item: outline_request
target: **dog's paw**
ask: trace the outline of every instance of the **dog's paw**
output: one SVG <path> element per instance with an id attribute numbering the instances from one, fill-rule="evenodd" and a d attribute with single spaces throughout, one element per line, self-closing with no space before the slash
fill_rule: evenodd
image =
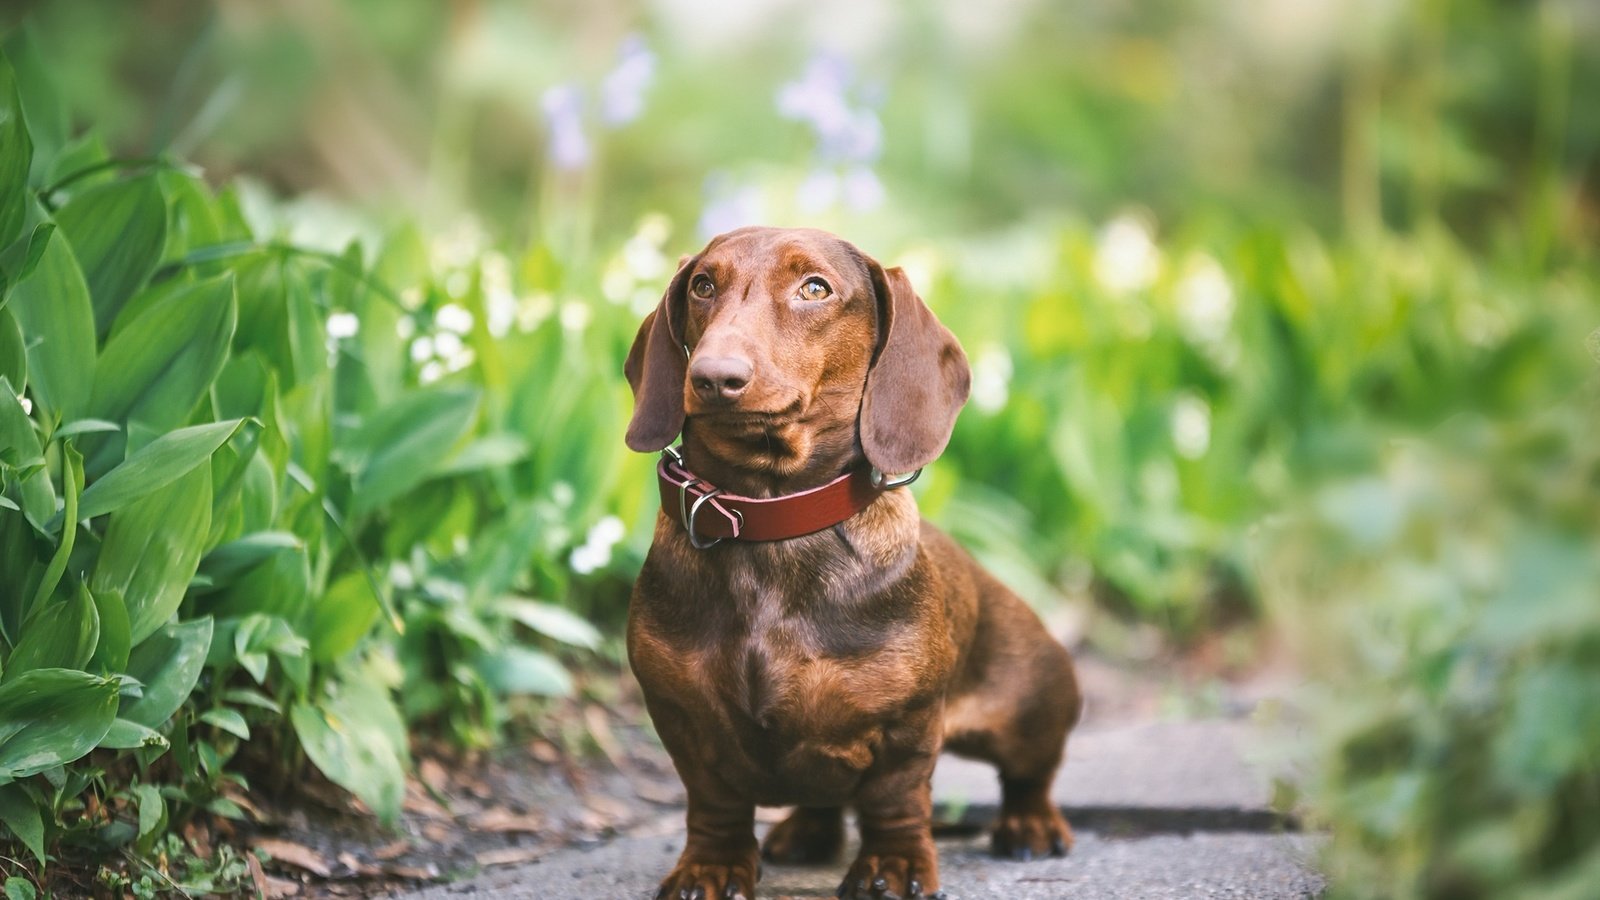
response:
<path id="1" fill-rule="evenodd" d="M 1070 826 L 1057 810 L 1050 808 L 1044 811 L 1021 814 L 1002 814 L 993 831 L 991 851 L 994 856 L 1024 861 L 1029 861 L 1049 855 L 1064 856 L 1071 850 L 1074 840 Z"/>
<path id="2" fill-rule="evenodd" d="M 654 896 L 656 900 L 752 900 L 755 895 L 754 887 L 757 879 L 757 872 L 754 863 L 710 863 L 680 862 L 661 884 Z"/>
<path id="3" fill-rule="evenodd" d="M 842 811 L 835 809 L 816 809 L 798 808 L 771 830 L 762 844 L 762 857 L 771 862 L 783 864 L 815 864 L 831 862 L 837 859 L 844 846 L 845 834 Z"/>
<path id="4" fill-rule="evenodd" d="M 942 891 L 938 890 L 937 864 L 931 857 L 924 859 L 898 855 L 869 855 L 864 853 L 855 860 L 836 892 L 836 897 L 848 900 L 952 900 Z"/>

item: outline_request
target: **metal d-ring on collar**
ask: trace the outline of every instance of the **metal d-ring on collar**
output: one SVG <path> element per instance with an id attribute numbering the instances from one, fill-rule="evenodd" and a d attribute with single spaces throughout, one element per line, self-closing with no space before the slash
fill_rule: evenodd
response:
<path id="1" fill-rule="evenodd" d="M 920 468 L 899 476 L 893 476 L 887 475 L 874 466 L 870 472 L 870 479 L 873 486 L 880 490 L 888 490 L 908 485 L 917 480 L 922 470 Z"/>
<path id="2" fill-rule="evenodd" d="M 678 487 L 680 520 L 684 526 L 692 547 L 703 551 L 721 542 L 723 538 L 715 538 L 709 541 L 702 541 L 697 534 L 695 522 L 702 505 L 723 493 L 722 489 L 713 487 L 708 493 L 698 496 L 692 505 L 688 504 L 687 497 L 689 489 L 698 484 L 709 484 L 700 478 L 692 478 Z M 675 447 L 668 447 L 662 452 L 687 473 L 681 453 Z M 718 506 L 726 512 L 731 512 L 737 519 L 734 536 L 738 535 L 744 528 L 744 518 L 742 512 L 736 509 L 728 510 Z"/>

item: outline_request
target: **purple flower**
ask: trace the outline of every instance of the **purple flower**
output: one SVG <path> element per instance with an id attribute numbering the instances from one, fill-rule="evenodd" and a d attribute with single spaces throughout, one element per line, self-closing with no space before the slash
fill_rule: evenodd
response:
<path id="1" fill-rule="evenodd" d="M 608 126 L 617 127 L 628 123 L 639 117 L 644 108 L 644 96 L 654 76 L 656 59 L 640 35 L 634 34 L 625 39 L 620 50 L 618 64 L 604 79 L 601 86 L 601 118 Z"/>
<path id="2" fill-rule="evenodd" d="M 582 127 L 582 102 L 576 86 L 569 84 L 559 84 L 548 89 L 542 94 L 541 105 L 549 132 L 548 155 L 554 165 L 561 170 L 576 170 L 587 164 L 590 156 L 589 142 Z"/>

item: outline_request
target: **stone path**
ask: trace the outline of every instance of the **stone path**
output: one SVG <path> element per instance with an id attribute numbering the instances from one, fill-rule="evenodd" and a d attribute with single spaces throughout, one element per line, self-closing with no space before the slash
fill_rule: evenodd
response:
<path id="1" fill-rule="evenodd" d="M 1023 863 L 991 860 L 983 828 L 999 802 L 997 783 L 989 767 L 952 758 L 942 759 L 934 780 L 943 886 L 952 898 L 1086 898 L 1306 898 L 1320 896 L 1324 882 L 1312 867 L 1321 838 L 1302 833 L 1270 808 L 1271 781 L 1259 759 L 1271 748 L 1248 723 L 1227 720 L 1126 725 L 1075 734 L 1055 795 L 1077 832 L 1078 842 L 1070 857 Z M 562 850 L 529 865 L 488 871 L 474 878 L 411 895 L 417 900 L 468 898 L 650 898 L 660 877 L 670 869 L 682 845 L 681 825 L 659 834 L 625 838 L 592 847 Z M 757 891 L 762 898 L 831 898 L 846 864 L 810 868 L 769 866 Z"/>

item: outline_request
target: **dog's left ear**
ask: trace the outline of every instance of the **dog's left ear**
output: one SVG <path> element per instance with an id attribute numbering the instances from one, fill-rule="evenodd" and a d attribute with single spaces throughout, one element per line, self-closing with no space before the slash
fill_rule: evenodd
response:
<path id="1" fill-rule="evenodd" d="M 877 296 L 879 322 L 878 355 L 867 376 L 860 417 L 861 445 L 870 464 L 886 474 L 902 474 L 924 467 L 938 457 L 950 439 L 955 420 L 970 391 L 970 372 L 966 356 L 954 335 L 940 323 L 915 292 L 905 272 L 899 267 L 886 269 L 869 259 L 868 263 Z"/>
<path id="2" fill-rule="evenodd" d="M 624 371 L 634 394 L 635 408 L 625 438 L 628 447 L 638 452 L 655 452 L 667 447 L 681 431 L 685 420 L 684 398 L 687 364 L 681 336 L 687 274 L 692 270 L 695 257 L 683 257 L 657 308 L 643 320 L 625 363 Z"/>

